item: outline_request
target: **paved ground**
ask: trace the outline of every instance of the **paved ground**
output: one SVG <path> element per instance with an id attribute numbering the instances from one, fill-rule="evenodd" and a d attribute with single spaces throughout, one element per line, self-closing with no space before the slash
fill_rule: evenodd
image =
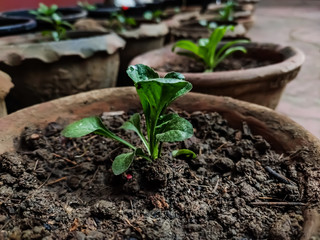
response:
<path id="1" fill-rule="evenodd" d="M 255 13 L 256 22 L 254 26 L 249 32 L 249 37 L 254 41 L 275 43 L 294 46 L 302 50 L 306 56 L 306 60 L 297 78 L 287 85 L 279 105 L 276 110 L 288 116 L 303 126 L 320 139 L 320 0 L 260 0 Z"/>

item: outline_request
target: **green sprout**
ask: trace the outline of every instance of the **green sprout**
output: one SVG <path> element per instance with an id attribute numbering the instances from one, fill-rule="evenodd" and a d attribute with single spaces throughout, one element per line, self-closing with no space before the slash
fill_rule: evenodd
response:
<path id="1" fill-rule="evenodd" d="M 223 9 L 219 11 L 219 20 L 222 21 L 233 21 L 234 19 L 234 9 L 236 5 L 233 0 L 228 0 Z"/>
<path id="2" fill-rule="evenodd" d="M 79 1 L 78 0 L 77 5 L 83 9 L 84 9 L 88 11 L 92 11 L 97 9 L 97 8 L 96 6 L 91 4 L 86 1 Z"/>
<path id="3" fill-rule="evenodd" d="M 161 22 L 161 19 L 166 16 L 165 15 L 163 11 L 159 10 L 153 11 L 148 11 L 150 10 L 146 11 L 145 11 L 143 15 L 144 19 L 149 20 L 156 21 L 157 23 Z"/>
<path id="4" fill-rule="evenodd" d="M 127 67 L 127 72 L 129 76 L 133 81 L 140 99 L 142 105 L 145 121 L 147 136 L 145 137 L 141 128 L 141 119 L 138 113 L 133 114 L 128 121 L 121 126 L 122 129 L 133 131 L 138 135 L 144 145 L 144 149 L 135 146 L 119 137 L 106 128 L 99 117 L 88 117 L 73 123 L 67 126 L 62 133 L 65 137 L 71 138 L 84 136 L 88 134 L 93 133 L 107 137 L 117 141 L 123 144 L 133 151 L 119 155 L 113 160 L 112 169 L 115 175 L 119 175 L 128 169 L 136 157 L 152 161 L 160 157 L 163 142 L 171 142 L 182 141 L 193 136 L 193 127 L 190 122 L 175 113 L 166 113 L 167 108 L 172 101 L 192 90 L 192 84 L 186 81 L 182 74 L 174 72 L 168 73 L 164 78 L 160 78 L 158 74 L 151 67 L 140 64 Z M 174 152 L 174 155 L 187 155 L 191 157 L 195 156 L 191 149 L 186 151 Z"/>
<path id="5" fill-rule="evenodd" d="M 108 20 L 109 27 L 113 30 L 117 32 L 122 32 L 126 30 L 136 26 L 137 24 L 134 18 L 130 17 L 126 17 L 123 13 L 115 12 L 113 13 L 112 13 L 109 22 Z"/>
<path id="6" fill-rule="evenodd" d="M 45 31 L 41 31 L 44 36 L 51 36 L 55 41 L 59 41 L 67 38 L 66 33 L 68 28 L 73 30 L 73 26 L 69 23 L 68 22 L 63 20 L 57 11 L 58 10 L 58 6 L 54 4 L 49 7 L 42 3 L 40 3 L 38 9 L 29 11 L 29 13 L 35 15 L 37 19 L 48 23 L 52 25 L 54 30 L 50 31 L 50 30 Z"/>
<path id="7" fill-rule="evenodd" d="M 234 26 L 220 26 L 216 28 L 211 34 L 209 38 L 205 38 L 199 39 L 198 44 L 195 43 L 189 40 L 182 40 L 178 41 L 173 45 L 172 50 L 173 52 L 177 47 L 188 51 L 190 52 L 177 52 L 178 54 L 187 56 L 203 62 L 205 66 L 205 72 L 213 72 L 217 65 L 223 61 L 226 57 L 235 52 L 238 51 L 245 53 L 247 52 L 244 46 L 232 46 L 240 43 L 247 43 L 249 40 L 238 40 L 230 41 L 226 43 L 220 47 L 219 44 L 222 40 L 227 30 L 234 30 Z"/>

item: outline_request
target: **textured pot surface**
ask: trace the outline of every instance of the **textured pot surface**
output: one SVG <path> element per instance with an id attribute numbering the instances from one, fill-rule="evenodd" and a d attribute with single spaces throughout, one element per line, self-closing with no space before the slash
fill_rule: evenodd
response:
<path id="1" fill-rule="evenodd" d="M 8 96 L 7 103 L 9 112 L 41 102 L 81 92 L 100 88 L 113 87 L 116 85 L 118 70 L 120 64 L 119 49 L 124 47 L 125 42 L 115 34 L 102 35 L 56 42 L 42 42 L 38 43 L 29 35 L 4 38 L 0 43 L 0 69 L 11 76 L 15 87 Z M 24 40 L 27 43 L 20 43 Z"/>
<path id="2" fill-rule="evenodd" d="M 135 30 L 126 31 L 119 35 L 126 40 L 126 45 L 124 49 L 120 51 L 120 63 L 118 80 L 117 85 L 120 86 L 125 86 L 132 85 L 132 82 L 127 75 L 126 72 L 127 67 L 131 60 L 135 57 L 146 52 L 163 47 L 165 39 L 165 37 L 168 33 L 168 28 L 164 23 L 157 24 L 141 24 L 139 28 Z"/>
<path id="3" fill-rule="evenodd" d="M 290 47 L 285 47 L 274 44 L 266 44 L 250 43 L 246 45 L 248 53 L 252 58 L 260 60 L 271 60 L 278 63 L 260 67 L 242 70 L 225 71 L 208 73 L 182 73 L 186 79 L 193 84 L 193 91 L 210 94 L 223 96 L 227 96 L 269 107 L 274 109 L 277 105 L 280 99 L 282 93 L 287 83 L 295 78 L 299 71 L 301 66 L 304 61 L 304 55 L 300 50 Z M 178 63 L 182 64 L 186 61 L 186 57 L 176 54 L 171 51 L 172 45 L 169 45 L 163 48 L 145 53 L 135 58 L 131 61 L 130 65 L 140 64 L 144 64 L 156 69 L 166 65 L 176 64 Z M 162 76 L 167 73 L 162 72 L 158 72 Z"/>
<path id="4" fill-rule="evenodd" d="M 10 90 L 13 86 L 10 76 L 5 73 L 1 71 L 0 72 L 0 117 L 7 115 L 7 111 L 5 101 L 5 99 Z"/>
<path id="5" fill-rule="evenodd" d="M 206 27 L 200 25 L 198 21 L 192 20 L 191 21 L 187 21 L 183 22 L 180 23 L 180 26 L 171 28 L 170 35 L 171 33 L 171 41 L 176 41 L 182 39 L 190 39 L 196 41 L 201 38 L 209 38 L 211 33 L 211 31 Z M 229 38 L 233 39 L 236 38 L 244 38 L 245 35 L 247 31 L 243 25 L 235 23 L 236 24 L 234 30 L 235 31 L 227 31 L 224 37 L 224 39 Z M 221 25 L 226 25 L 224 24 L 218 24 Z"/>
<path id="6" fill-rule="evenodd" d="M 218 112 L 227 119 L 230 125 L 236 128 L 241 128 L 243 121 L 246 121 L 254 134 L 262 135 L 272 146 L 275 150 L 288 152 L 306 149 L 305 158 L 312 163 L 319 163 L 320 149 L 319 139 L 315 137 L 293 121 L 267 108 L 225 97 L 219 97 L 194 93 L 190 93 L 176 100 L 172 106 L 176 110 L 185 110 L 191 113 L 195 111 Z M 17 139 L 25 126 L 34 126 L 43 127 L 50 122 L 63 119 L 64 123 L 67 124 L 75 120 L 85 117 L 99 114 L 106 111 L 133 110 L 141 109 L 140 103 L 134 88 L 109 88 L 75 95 L 55 100 L 30 107 L 9 115 L 0 119 L 0 128 L 3 132 L 0 136 L 0 153 L 7 151 L 12 151 L 19 145 Z M 306 240 L 310 238 L 316 227 L 317 221 L 317 210 L 307 208 L 305 214 L 305 224 L 303 237 L 301 239 Z"/>

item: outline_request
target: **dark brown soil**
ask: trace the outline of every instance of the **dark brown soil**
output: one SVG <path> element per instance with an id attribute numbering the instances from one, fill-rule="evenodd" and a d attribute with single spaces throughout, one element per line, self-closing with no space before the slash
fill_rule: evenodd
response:
<path id="1" fill-rule="evenodd" d="M 214 70 L 215 72 L 237 70 L 254 68 L 266 66 L 279 62 L 278 61 L 274 61 L 261 59 L 257 59 L 252 56 L 239 53 L 228 57 L 221 62 Z M 189 58 L 185 57 L 187 58 L 183 58 L 183 61 L 170 62 L 160 67 L 157 67 L 156 70 L 162 72 L 169 72 L 173 71 L 178 72 L 186 72 L 191 73 L 204 72 L 205 68 L 204 64 L 200 61 L 196 61 L 195 59 Z"/>
<path id="2" fill-rule="evenodd" d="M 23 147 L 20 153 L 7 153 L 0 156 L 0 239 L 169 239 L 297 239 L 301 234 L 303 221 L 302 212 L 304 208 L 300 203 L 308 202 L 319 202 L 316 181 L 311 189 L 302 185 L 306 180 L 304 174 L 315 169 L 314 165 L 303 163 L 303 151 L 287 157 L 274 152 L 262 137 L 252 135 L 247 125 L 243 122 L 243 132 L 229 128 L 226 121 L 217 114 L 205 114 L 198 112 L 190 115 L 182 114 L 191 121 L 195 129 L 195 136 L 181 143 L 165 144 L 162 157 L 149 165 L 143 160 L 135 161 L 133 166 L 128 172 L 132 177 L 128 175 L 114 176 L 111 171 L 112 160 L 120 153 L 127 151 L 120 144 L 112 140 L 92 135 L 77 139 L 66 139 L 59 134 L 62 128 L 58 123 L 51 123 L 45 130 L 25 129 L 21 139 Z M 108 127 L 131 142 L 140 144 L 135 134 L 117 128 L 129 117 L 125 114 L 103 114 L 103 119 Z M 188 148 L 196 152 L 198 156 L 195 160 L 174 159 L 169 152 L 179 148 Z M 295 206 L 265 205 L 269 202 L 293 202 Z M 272 175 L 270 170 L 283 175 L 290 180 L 282 180 Z M 318 169 L 313 175 L 316 179 L 320 174 Z"/>

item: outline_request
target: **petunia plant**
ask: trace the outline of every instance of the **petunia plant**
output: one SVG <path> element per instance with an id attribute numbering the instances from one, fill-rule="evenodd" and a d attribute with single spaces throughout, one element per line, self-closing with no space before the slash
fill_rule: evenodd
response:
<path id="1" fill-rule="evenodd" d="M 190 122 L 175 113 L 166 113 L 166 110 L 170 103 L 179 97 L 190 91 L 192 87 L 191 83 L 187 82 L 182 74 L 174 72 L 168 73 L 164 78 L 160 78 L 158 74 L 151 68 L 141 64 L 137 65 L 130 66 L 127 70 L 128 75 L 133 81 L 141 102 L 145 121 L 147 136 L 144 136 L 141 126 L 141 119 L 138 113 L 133 114 L 128 121 L 120 127 L 126 130 L 134 131 L 142 141 L 144 147 L 142 148 L 135 146 L 119 137 L 108 129 L 104 125 L 99 117 L 88 117 L 73 123 L 67 126 L 62 133 L 65 137 L 81 137 L 88 134 L 93 133 L 113 139 L 123 144 L 132 150 L 131 152 L 118 155 L 114 160 L 111 168 L 116 176 L 126 171 L 130 166 L 134 159 L 141 158 L 152 161 L 160 157 L 161 151 L 162 143 L 167 142 L 171 142 L 182 141 L 193 136 L 193 128 Z M 190 150 L 185 151 L 190 154 Z M 195 154 L 191 153 L 192 157 Z"/>

